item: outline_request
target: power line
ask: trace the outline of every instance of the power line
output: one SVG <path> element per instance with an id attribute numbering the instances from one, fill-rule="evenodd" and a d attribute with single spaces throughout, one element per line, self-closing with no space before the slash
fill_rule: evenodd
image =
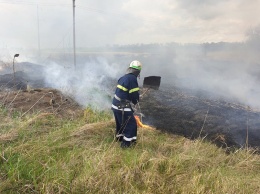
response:
<path id="1" fill-rule="evenodd" d="M 90 12 L 93 12 L 101 14 L 106 15 L 114 16 L 119 19 L 128 19 L 133 17 L 134 16 L 129 16 L 123 15 L 120 13 L 114 12 L 110 12 L 103 10 L 90 7 L 82 5 L 78 4 L 80 5 L 77 5 L 77 8 L 84 10 L 86 10 Z M 159 22 L 158 18 L 153 18 L 149 19 L 145 18 L 141 18 L 142 21 L 147 22 L 151 22 L 156 23 L 154 22 Z M 139 17 L 138 19 L 140 19 Z"/>
<path id="2" fill-rule="evenodd" d="M 22 5 L 34 5 L 49 6 L 59 6 L 70 7 L 70 4 L 57 4 L 45 2 L 38 2 L 19 0 L 9 1 L 5 0 L 1 0 L 0 3 L 7 4 Z"/>
<path id="3" fill-rule="evenodd" d="M 113 11 L 114 12 L 110 12 L 103 10 L 91 7 L 86 6 L 79 3 L 78 5 L 77 3 L 77 9 L 85 10 L 86 11 L 95 13 L 103 15 L 107 15 L 112 17 L 118 20 L 124 20 L 122 21 L 128 20 L 139 19 L 137 20 L 145 24 L 154 24 L 158 27 L 161 26 L 162 28 L 165 27 L 158 18 L 147 18 L 135 17 L 131 15 L 127 15 Z M 71 7 L 71 4 L 65 4 L 45 2 L 38 2 L 40 1 L 35 2 L 26 0 L 4 0 L 0 0 L 0 3 L 13 4 L 27 5 L 42 6 L 48 6 L 53 7 L 57 6 L 62 7 Z M 175 36 L 173 35 L 168 35 L 164 34 L 164 35 L 169 36 Z"/>
<path id="4" fill-rule="evenodd" d="M 40 30 L 39 21 L 39 17 L 38 4 L 37 6 L 37 20 L 38 34 L 38 53 L 40 57 Z"/>
<path id="5" fill-rule="evenodd" d="M 71 30 L 73 27 L 73 25 L 72 25 L 68 28 L 66 28 L 68 29 L 64 31 L 67 32 L 63 35 L 61 39 L 58 43 L 55 48 L 52 49 L 57 50 L 64 41 L 64 39 L 70 36 L 71 34 Z M 44 64 L 48 59 L 50 59 L 53 54 L 49 54 L 43 61 Z"/>
<path id="6" fill-rule="evenodd" d="M 74 66 L 76 69 L 76 43 L 75 28 L 75 0 L 73 0 L 73 42 L 74 56 Z"/>
<path id="7" fill-rule="evenodd" d="M 63 4 L 65 3 L 60 4 L 44 2 L 40 2 L 20 0 L 6 1 L 8 0 L 0 0 L 0 3 L 8 4 L 12 4 L 17 5 L 15 4 L 26 5 L 30 5 L 47 6 L 54 6 L 71 7 L 71 4 Z M 83 5 L 79 4 L 78 3 L 77 8 L 84 10 L 86 10 L 90 12 L 98 13 L 98 14 L 114 16 L 118 19 L 128 19 L 132 17 L 124 15 L 123 15 L 120 13 L 114 12 L 110 12 L 103 10 L 91 7 L 90 7 Z M 140 19 L 144 22 L 150 22 L 155 23 L 160 21 L 156 18 L 146 19 L 148 18 L 142 18 Z"/>
<path id="8" fill-rule="evenodd" d="M 159 18 L 153 18 L 135 17 L 131 15 L 127 15 L 114 11 L 110 12 L 108 11 L 95 8 L 86 6 L 81 4 L 77 4 L 77 8 L 80 9 L 85 10 L 88 12 L 93 12 L 98 14 L 107 15 L 108 15 L 117 19 L 122 20 L 126 20 L 137 19 L 141 22 L 145 24 L 155 24 L 154 28 L 155 27 L 159 27 L 160 26 L 165 27 L 165 25 L 161 23 L 158 22 L 160 22 Z M 21 5 L 38 6 L 63 7 L 71 7 L 71 4 L 65 3 L 45 2 L 47 1 L 42 2 L 29 0 L 0 0 L 0 5 L 1 3 L 6 4 Z M 174 36 L 172 33 L 170 34 L 164 34 L 164 36 Z M 81 19 L 83 18 L 78 18 Z"/>

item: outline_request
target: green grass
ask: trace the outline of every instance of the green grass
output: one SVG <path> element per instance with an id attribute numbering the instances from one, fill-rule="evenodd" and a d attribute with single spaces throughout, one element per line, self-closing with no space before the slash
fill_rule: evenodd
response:
<path id="1" fill-rule="evenodd" d="M 138 129 L 138 142 L 135 147 L 122 150 L 118 142 L 115 142 L 113 136 L 115 127 L 112 118 L 111 112 L 99 111 L 87 108 L 83 116 L 75 120 L 64 120 L 60 118 L 56 118 L 52 115 L 39 116 L 35 115 L 21 119 L 19 117 L 7 114 L 6 110 L 0 110 L 0 119 L 6 121 L 0 131 L 0 193 L 76 193 L 189 193 L 260 193 L 260 156 L 253 153 L 253 150 L 244 150 L 240 149 L 228 154 L 225 149 L 221 149 L 210 143 L 200 140 L 191 141 L 183 137 L 165 134 L 155 130 Z M 9 138 L 3 138 L 7 133 Z"/>

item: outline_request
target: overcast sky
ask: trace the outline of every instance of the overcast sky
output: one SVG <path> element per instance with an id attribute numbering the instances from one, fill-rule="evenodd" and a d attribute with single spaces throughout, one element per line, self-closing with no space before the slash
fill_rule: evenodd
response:
<path id="1" fill-rule="evenodd" d="M 251 30 L 260 25 L 260 0 L 162 0 L 80 0 L 76 0 L 76 31 L 77 47 L 100 46 L 110 44 L 162 43 L 171 42 L 188 43 L 221 42 L 238 42 L 246 40 L 246 33 Z M 41 48 L 49 48 L 72 47 L 72 34 L 73 30 L 72 17 L 72 0 L 0 0 L 0 46 L 11 48 L 38 48 L 38 30 L 37 7 L 38 6 L 40 41 Z"/>

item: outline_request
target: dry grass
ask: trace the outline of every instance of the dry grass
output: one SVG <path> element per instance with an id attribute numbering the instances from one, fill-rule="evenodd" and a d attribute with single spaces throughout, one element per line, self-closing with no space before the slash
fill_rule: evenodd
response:
<path id="1" fill-rule="evenodd" d="M 20 126 L 18 125 L 16 125 L 16 127 L 11 128 L 8 133 L 0 134 L 0 143 L 4 143 L 8 141 L 13 141 L 18 138 L 18 136 L 19 130 L 25 128 L 27 126 L 31 125 L 32 123 L 37 121 L 37 120 L 42 118 L 46 116 L 52 115 L 52 113 L 41 113 L 39 114 L 38 114 L 34 116 L 23 122 L 20 122 Z"/>
<path id="2" fill-rule="evenodd" d="M 138 129 L 139 140 L 135 147 L 121 150 L 119 143 L 113 139 L 115 125 L 109 116 L 105 117 L 94 111 L 87 110 L 87 116 L 73 121 L 58 120 L 50 115 L 34 117 L 30 120 L 19 121 L 19 131 L 14 138 L 7 141 L 2 141 L 0 149 L 0 193 L 122 193 L 210 193 L 260 193 L 260 156 L 253 153 L 253 150 L 238 150 L 232 153 L 228 154 L 222 149 L 202 140 L 191 141 L 182 137 L 162 133 L 156 130 Z M 2 137 L 12 132 L 13 128 L 8 126 L 1 135 Z M 13 126 L 17 121 L 13 120 L 9 125 Z"/>

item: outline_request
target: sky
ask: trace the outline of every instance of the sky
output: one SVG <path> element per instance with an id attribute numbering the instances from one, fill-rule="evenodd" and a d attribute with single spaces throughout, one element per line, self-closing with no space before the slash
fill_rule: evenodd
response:
<path id="1" fill-rule="evenodd" d="M 146 44 L 153 43 L 165 43 L 169 42 L 186 43 L 227 42 L 240 42 L 246 40 L 248 31 L 252 30 L 260 25 L 260 0 L 192 0 L 124 0 L 111 0 L 107 1 L 101 0 L 75 0 L 76 6 L 76 47 L 86 47 L 101 46 L 117 44 L 121 45 L 142 43 Z M 73 46 L 73 27 L 72 0 L 0 0 L 0 21 L 1 25 L 0 36 L 0 48 L 60 48 L 64 47 L 68 48 Z"/>
<path id="2" fill-rule="evenodd" d="M 260 0 L 192 0 L 111 0 L 75 0 L 76 6 L 76 45 L 78 53 L 80 48 L 111 45 L 145 44 L 154 43 L 167 43 L 171 42 L 182 43 L 240 42 L 247 40 L 253 32 L 260 33 Z M 192 86 L 199 89 L 204 88 L 214 90 L 240 99 L 240 102 L 260 106 L 259 100 L 260 93 L 259 86 L 259 66 L 258 47 L 245 50 L 228 51 L 224 48 L 218 52 L 205 56 L 204 46 L 194 54 L 193 50 L 185 49 L 168 53 L 162 50 L 160 56 L 151 53 L 147 59 L 143 55 L 144 71 L 143 75 L 159 75 L 163 77 L 162 83 L 174 74 L 181 76 L 181 80 L 187 79 Z M 0 0 L 0 61 L 12 63 L 14 54 L 19 53 L 20 55 L 15 62 L 27 61 L 39 64 L 47 63 L 44 55 L 36 55 L 37 52 L 26 52 L 21 49 L 33 48 L 37 50 L 38 46 L 42 49 L 57 49 L 68 48 L 69 52 L 73 52 L 73 25 L 72 0 Z M 70 88 L 76 85 L 70 85 L 74 77 L 80 77 L 79 81 L 73 84 L 79 84 L 78 88 L 93 86 L 97 78 L 102 83 L 103 78 L 101 74 L 112 79 L 117 79 L 118 75 L 123 73 L 133 58 L 127 58 L 128 61 L 122 62 L 127 56 L 109 59 L 104 57 L 100 60 L 86 61 L 85 59 L 81 61 L 77 58 L 78 66 L 82 65 L 82 71 L 71 73 L 71 69 L 63 69 L 66 62 L 73 67 L 73 60 L 68 60 L 63 55 L 63 60 L 57 64 L 44 64 L 50 68 L 46 78 L 54 88 Z M 114 64 L 118 71 L 112 73 L 106 69 Z M 46 52 L 48 57 L 53 55 L 55 59 L 55 52 Z M 86 81 L 84 75 L 92 75 Z M 86 83 L 92 83 L 83 86 L 81 79 Z M 92 72 L 88 68 L 84 69 L 85 66 L 91 66 Z M 65 78 L 60 82 L 56 81 L 61 77 Z M 158 65 L 164 64 L 164 68 Z M 101 70 L 107 70 L 109 74 Z M 166 61 L 169 67 L 165 66 Z M 86 73 L 77 75 L 82 72 Z"/>

